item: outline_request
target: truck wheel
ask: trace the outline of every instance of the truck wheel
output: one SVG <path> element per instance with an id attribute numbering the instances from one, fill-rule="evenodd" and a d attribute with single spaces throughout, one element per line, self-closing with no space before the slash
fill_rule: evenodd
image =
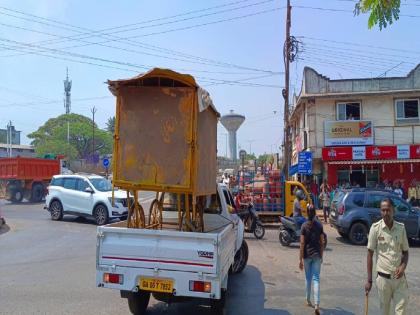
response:
<path id="1" fill-rule="evenodd" d="M 265 233 L 265 228 L 261 223 L 257 223 L 255 227 L 254 234 L 254 236 L 258 239 L 262 239 L 264 237 Z"/>
<path id="2" fill-rule="evenodd" d="M 211 304 L 212 314 L 217 315 L 223 315 L 226 301 L 226 291 L 227 290 L 223 289 L 221 291 L 221 298 L 219 299 L 213 299 L 211 300 Z"/>
<path id="3" fill-rule="evenodd" d="M 23 199 L 23 192 L 22 190 L 18 188 L 18 189 L 13 190 L 12 193 L 12 202 L 20 203 Z"/>
<path id="4" fill-rule="evenodd" d="M 234 259 L 234 261 L 232 267 L 232 273 L 234 274 L 241 273 L 244 269 L 246 266 L 248 259 L 249 254 L 249 250 L 247 244 L 244 239 L 240 248 L 236 253 Z"/>
<path id="5" fill-rule="evenodd" d="M 106 206 L 102 204 L 100 204 L 96 206 L 94 210 L 94 215 L 95 221 L 97 225 L 103 225 L 107 223 L 108 221 L 109 216 L 108 214 L 108 210 Z"/>
<path id="6" fill-rule="evenodd" d="M 367 240 L 367 236 L 368 230 L 365 224 L 358 222 L 356 222 L 351 226 L 349 234 L 349 238 L 352 243 L 356 245 L 362 245 L 366 244 Z"/>
<path id="7" fill-rule="evenodd" d="M 49 208 L 52 220 L 57 221 L 62 220 L 63 216 L 63 208 L 61 202 L 57 200 L 55 200 L 51 202 Z"/>
<path id="8" fill-rule="evenodd" d="M 39 184 L 37 184 L 33 186 L 31 194 L 31 201 L 34 202 L 41 202 L 44 195 L 44 189 L 43 185 Z"/>
<path id="9" fill-rule="evenodd" d="M 127 297 L 128 301 L 128 305 L 130 310 L 133 315 L 144 315 L 148 306 L 150 298 L 150 292 L 141 291 L 139 292 L 130 292 Z"/>

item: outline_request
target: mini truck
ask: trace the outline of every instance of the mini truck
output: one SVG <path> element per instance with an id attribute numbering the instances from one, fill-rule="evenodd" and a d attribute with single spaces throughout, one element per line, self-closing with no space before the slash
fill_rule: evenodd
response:
<path id="1" fill-rule="evenodd" d="M 113 186 L 127 191 L 128 220 L 100 227 L 97 231 L 97 264 L 96 283 L 98 287 L 117 289 L 121 292 L 121 297 L 128 299 L 128 306 L 133 314 L 145 314 L 152 293 L 154 298 L 168 303 L 196 299 L 211 306 L 216 314 L 223 311 L 229 273 L 239 273 L 247 266 L 248 248 L 243 238 L 244 226 L 237 214 L 231 193 L 224 184 L 216 184 L 217 154 L 217 123 L 220 116 L 215 107 L 208 92 L 200 87 L 192 76 L 165 69 L 156 68 L 132 78 L 107 82 L 110 90 L 116 97 L 116 119 L 113 152 Z M 145 203 L 140 204 L 138 194 L 142 191 L 150 191 L 156 194 L 147 211 Z"/>
<path id="2" fill-rule="evenodd" d="M 145 314 L 151 294 L 158 300 L 168 303 L 182 301 L 189 299 L 200 299 L 203 303 L 211 306 L 215 313 L 221 313 L 224 306 L 229 274 L 239 273 L 245 268 L 248 258 L 248 247 L 243 238 L 244 230 L 244 225 L 237 215 L 233 213 L 234 202 L 230 192 L 224 184 L 217 184 L 217 195 L 212 196 L 213 206 L 210 201 L 205 209 L 204 220 L 206 228 L 205 232 L 186 232 L 168 228 L 163 230 L 134 229 L 125 227 L 122 221 L 97 228 L 96 285 L 100 287 L 120 290 L 121 298 L 127 298 L 130 311 L 134 314 Z M 177 220 L 176 211 L 172 211 L 168 208 L 164 208 L 163 215 L 169 219 Z"/>

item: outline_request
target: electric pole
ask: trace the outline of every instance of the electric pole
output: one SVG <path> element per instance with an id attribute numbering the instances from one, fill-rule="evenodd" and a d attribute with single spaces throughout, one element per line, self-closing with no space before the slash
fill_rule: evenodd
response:
<path id="1" fill-rule="evenodd" d="M 94 160 L 95 148 L 95 114 L 97 111 L 96 107 L 95 106 L 91 109 L 92 117 L 92 122 L 93 120 L 92 127 L 92 161 Z"/>
<path id="2" fill-rule="evenodd" d="M 290 58 L 291 43 L 290 38 L 291 16 L 291 9 L 290 0 L 287 0 L 287 5 L 286 28 L 286 36 L 283 50 L 283 54 L 285 69 L 285 87 L 282 92 L 284 100 L 284 169 L 283 167 L 285 178 L 288 179 L 289 177 L 290 153 L 290 146 L 289 123 L 289 84 L 290 76 L 289 72 Z"/>
<path id="3" fill-rule="evenodd" d="M 66 70 L 66 78 L 64 81 L 64 105 L 66 114 L 69 114 L 71 110 L 71 92 L 72 82 L 73 81 L 69 80 L 68 73 L 68 67 Z"/>

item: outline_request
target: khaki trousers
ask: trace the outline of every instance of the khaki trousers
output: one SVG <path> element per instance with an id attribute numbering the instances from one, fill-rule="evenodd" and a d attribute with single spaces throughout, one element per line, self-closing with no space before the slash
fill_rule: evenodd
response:
<path id="1" fill-rule="evenodd" d="M 399 279 L 389 279 L 382 277 L 378 275 L 376 279 L 376 283 L 378 291 L 380 305 L 381 315 L 391 315 L 391 300 L 393 300 L 395 307 L 395 315 L 407 315 L 407 307 L 409 298 L 407 281 L 404 275 Z"/>

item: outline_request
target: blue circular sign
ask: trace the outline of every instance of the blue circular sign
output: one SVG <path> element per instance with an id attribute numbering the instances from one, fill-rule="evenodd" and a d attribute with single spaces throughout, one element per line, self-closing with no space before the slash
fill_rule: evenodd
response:
<path id="1" fill-rule="evenodd" d="M 103 166 L 106 168 L 108 168 L 110 161 L 109 163 L 109 159 L 105 158 L 103 160 Z"/>

